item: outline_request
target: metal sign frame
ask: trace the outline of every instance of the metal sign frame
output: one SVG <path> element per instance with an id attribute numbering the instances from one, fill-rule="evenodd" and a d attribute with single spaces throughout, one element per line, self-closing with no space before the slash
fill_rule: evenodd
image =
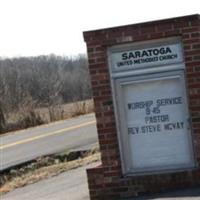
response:
<path id="1" fill-rule="evenodd" d="M 173 171 L 178 171 L 193 168 L 195 167 L 194 156 L 193 146 L 191 132 L 191 128 L 188 132 L 189 150 L 189 154 L 191 158 L 190 162 L 186 164 L 166 166 L 162 167 L 146 168 L 138 168 L 140 169 L 134 168 L 134 167 L 130 161 L 130 159 L 129 155 L 131 155 L 128 136 L 127 128 L 126 124 L 122 122 L 123 118 L 123 121 L 127 121 L 124 106 L 123 93 L 122 95 L 123 89 L 121 88 L 125 85 L 128 85 L 140 82 L 146 82 L 154 80 L 159 80 L 176 78 L 180 79 L 182 84 L 184 93 L 183 96 L 186 103 L 186 106 L 185 113 L 188 119 L 188 123 L 190 122 L 189 117 L 189 112 L 187 108 L 187 98 L 185 84 L 184 72 L 181 70 L 177 71 L 175 71 L 164 73 L 159 73 L 147 75 L 143 76 L 144 75 L 138 76 L 128 77 L 117 79 L 115 81 L 115 87 L 116 107 L 117 111 L 116 116 L 118 126 L 118 130 L 119 134 L 118 136 L 121 144 L 121 156 L 123 161 L 122 163 L 123 169 L 123 173 L 127 175 L 136 174 L 148 174 Z M 190 127 L 190 124 L 188 124 L 188 127 Z"/>
<path id="2" fill-rule="evenodd" d="M 123 107 L 124 104 L 122 96 L 122 89 L 123 85 L 129 84 L 133 84 L 139 81 L 146 81 L 154 79 L 159 79 L 175 77 L 179 77 L 183 85 L 184 95 L 186 103 L 186 113 L 189 118 L 187 93 L 185 79 L 185 75 L 184 71 L 185 67 L 184 62 L 179 63 L 160 65 L 162 66 L 151 67 L 131 70 L 117 71 L 113 70 L 111 56 L 112 53 L 126 50 L 131 49 L 134 45 L 133 43 L 131 44 L 121 45 L 112 47 L 108 49 L 108 57 L 110 74 L 112 91 L 117 128 L 119 145 L 120 151 L 123 174 L 129 176 L 145 174 L 164 173 L 168 172 L 183 171 L 187 169 L 191 169 L 196 166 L 193 146 L 191 130 L 188 131 L 188 139 L 190 147 L 190 153 L 191 159 L 190 163 L 183 165 L 178 165 L 150 168 L 137 169 L 131 166 L 129 157 L 130 153 L 130 149 L 127 136 L 128 136 L 126 124 L 121 121 L 126 119 L 125 111 Z M 180 42 L 180 38 L 168 38 L 170 39 L 148 41 L 146 42 L 136 43 L 136 48 L 141 47 L 140 44 L 145 48 L 146 46 L 150 47 L 151 45 L 155 46 L 163 44 L 168 44 L 168 42 L 172 43 L 176 42 Z"/>

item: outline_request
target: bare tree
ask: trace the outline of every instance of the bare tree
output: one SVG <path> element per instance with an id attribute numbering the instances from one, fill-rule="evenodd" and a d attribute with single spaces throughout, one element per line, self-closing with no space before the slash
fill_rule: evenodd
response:
<path id="1" fill-rule="evenodd" d="M 5 127 L 6 124 L 4 115 L 1 102 L 0 103 L 0 133 L 4 131 Z"/>
<path id="2" fill-rule="evenodd" d="M 47 56 L 29 57 L 24 57 L 8 59 L 4 59 L 0 58 L 0 97 L 1 105 L 0 110 L 2 117 L 1 121 L 2 127 L 5 126 L 6 117 L 9 113 L 14 111 L 17 112 L 21 109 L 26 107 L 30 107 L 33 109 L 41 107 L 46 107 L 50 108 L 52 113 L 54 112 L 54 107 L 70 102 L 85 100 L 91 98 L 91 89 L 90 85 L 87 61 L 86 57 L 83 54 L 73 58 L 51 55 Z"/>

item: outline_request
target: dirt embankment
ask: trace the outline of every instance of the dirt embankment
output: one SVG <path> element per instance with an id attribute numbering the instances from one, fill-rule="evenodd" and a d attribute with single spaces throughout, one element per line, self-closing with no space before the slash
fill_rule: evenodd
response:
<path id="1" fill-rule="evenodd" d="M 40 180 L 52 177 L 69 170 L 90 164 L 91 163 L 95 162 L 100 160 L 100 154 L 98 148 L 95 148 L 95 149 L 87 151 L 64 152 L 58 154 L 41 157 L 28 163 L 20 165 L 2 172 L 1 171 L 0 184 L 0 194 L 2 194 L 13 190 L 20 187 L 40 181 Z"/>

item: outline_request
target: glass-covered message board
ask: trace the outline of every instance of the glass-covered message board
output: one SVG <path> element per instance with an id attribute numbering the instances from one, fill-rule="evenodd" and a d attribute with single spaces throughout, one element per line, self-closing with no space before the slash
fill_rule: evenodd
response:
<path id="1" fill-rule="evenodd" d="M 156 173 L 161 171 L 178 170 L 190 168 L 194 166 L 193 149 L 191 139 L 190 118 L 188 108 L 186 86 L 184 72 L 184 65 L 181 51 L 174 52 L 181 49 L 180 43 L 170 44 L 169 46 L 165 43 L 163 48 L 169 47 L 173 47 L 173 55 L 177 55 L 177 63 L 171 64 L 172 60 L 164 63 L 159 62 L 160 65 L 146 65 L 148 71 L 144 68 L 138 70 L 138 63 L 134 70 L 134 65 L 124 70 L 116 71 L 114 63 L 118 55 L 125 55 L 126 49 L 118 52 L 111 53 L 111 62 L 110 66 L 111 72 L 111 78 L 113 85 L 113 96 L 115 104 L 115 113 L 118 126 L 119 138 L 123 169 L 125 174 L 150 173 Z M 141 48 L 139 51 L 133 50 L 136 52 L 144 52 Z M 159 48 L 162 48 L 162 44 L 159 43 Z M 156 49 L 156 45 L 155 47 L 148 49 Z M 131 51 L 129 46 L 129 53 Z"/>

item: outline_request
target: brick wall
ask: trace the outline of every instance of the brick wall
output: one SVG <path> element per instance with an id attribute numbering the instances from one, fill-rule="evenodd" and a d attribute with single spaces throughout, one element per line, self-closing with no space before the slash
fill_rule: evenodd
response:
<path id="1" fill-rule="evenodd" d="M 123 177 L 122 173 L 119 149 L 113 103 L 107 57 L 107 48 L 111 46 L 116 45 L 145 40 L 160 39 L 168 37 L 179 36 L 182 38 L 186 67 L 186 74 L 189 99 L 189 109 L 192 117 L 193 139 L 195 154 L 198 165 L 200 164 L 200 15 L 193 15 L 176 18 L 124 26 L 93 31 L 84 32 L 84 38 L 87 44 L 89 64 L 95 108 L 97 123 L 98 135 L 101 153 L 102 165 L 96 168 L 87 170 L 89 187 L 91 200 L 113 199 L 129 197 L 148 192 L 161 191 L 166 189 L 175 188 L 186 187 L 200 184 L 200 168 L 183 172 L 133 177 Z"/>

